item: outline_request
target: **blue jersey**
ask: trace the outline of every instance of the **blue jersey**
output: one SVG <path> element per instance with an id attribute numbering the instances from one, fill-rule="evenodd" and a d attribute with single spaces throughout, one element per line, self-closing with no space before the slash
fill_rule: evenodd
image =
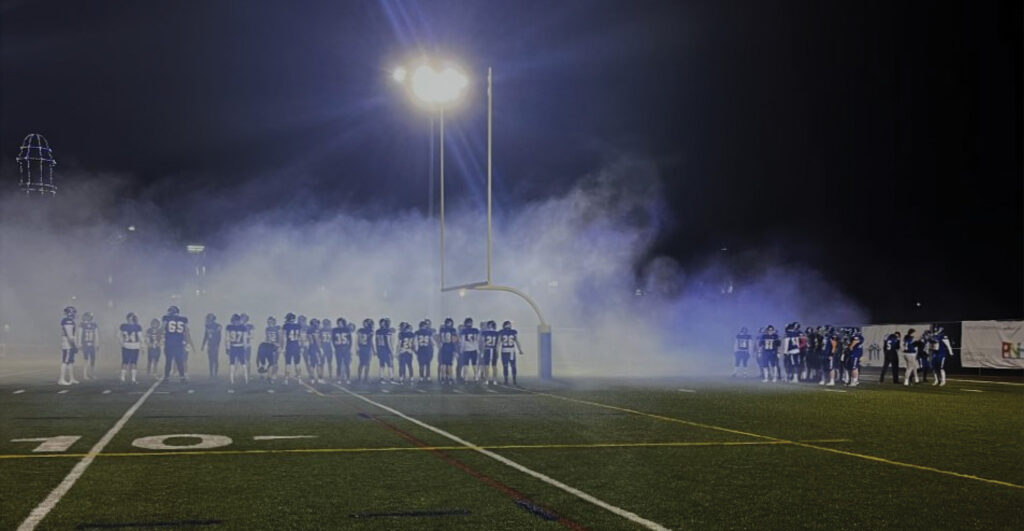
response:
<path id="1" fill-rule="evenodd" d="M 887 352 L 893 352 L 898 350 L 900 345 L 900 341 L 895 334 L 890 334 L 885 340 L 883 350 Z"/>
<path id="2" fill-rule="evenodd" d="M 415 334 L 412 332 L 400 332 L 398 335 L 398 350 L 401 352 L 413 352 L 415 349 Z"/>
<path id="3" fill-rule="evenodd" d="M 375 344 L 377 351 L 380 352 L 387 353 L 391 351 L 390 340 L 393 333 L 393 330 L 389 328 L 381 328 L 376 331 Z"/>
<path id="4" fill-rule="evenodd" d="M 331 347 L 333 340 L 333 330 L 327 326 L 323 326 L 325 327 L 319 329 L 319 333 L 320 345 L 325 348 Z"/>
<path id="5" fill-rule="evenodd" d="M 856 332 L 851 338 L 850 347 L 850 356 L 861 356 L 863 352 L 863 348 L 864 338 L 862 334 Z"/>
<path id="6" fill-rule="evenodd" d="M 292 349 L 298 348 L 301 343 L 301 326 L 294 322 L 288 322 L 282 326 L 287 348 Z"/>
<path id="7" fill-rule="evenodd" d="M 498 342 L 502 352 L 515 352 L 517 341 L 517 331 L 513 329 L 503 329 L 498 332 Z"/>
<path id="8" fill-rule="evenodd" d="M 903 340 L 904 350 L 905 353 L 912 354 L 916 353 L 917 344 L 917 340 L 913 336 L 908 334 Z"/>
<path id="9" fill-rule="evenodd" d="M 483 341 L 483 345 L 486 350 L 493 350 L 497 347 L 498 341 L 498 332 L 493 330 L 486 330 L 481 333 L 481 337 Z"/>
<path id="10" fill-rule="evenodd" d="M 420 329 L 415 332 L 416 345 L 418 349 L 429 348 L 433 348 L 433 342 L 434 330 L 429 328 L 424 329 Z"/>
<path id="11" fill-rule="evenodd" d="M 306 330 L 307 342 L 307 347 L 308 351 L 313 352 L 319 353 L 320 349 L 318 342 L 319 336 L 319 329 L 317 328 L 310 327 Z"/>
<path id="12" fill-rule="evenodd" d="M 82 333 L 81 342 L 83 346 L 92 346 L 97 343 L 98 335 L 98 324 L 94 321 L 89 321 L 81 323 L 81 329 Z"/>
<path id="13" fill-rule="evenodd" d="M 347 327 L 336 327 L 332 329 L 332 342 L 335 350 L 344 351 L 351 349 L 352 341 L 352 335 L 350 329 Z"/>
<path id="14" fill-rule="evenodd" d="M 793 331 L 786 331 L 785 348 L 787 354 L 795 354 L 799 353 L 800 347 L 800 336 L 799 332 Z"/>
<path id="15" fill-rule="evenodd" d="M 134 323 L 124 323 L 120 325 L 119 329 L 124 348 L 136 350 L 141 348 L 143 331 L 141 325 Z"/>
<path id="16" fill-rule="evenodd" d="M 774 333 L 770 334 L 762 334 L 759 341 L 762 352 L 776 354 L 778 350 L 780 341 L 778 335 Z"/>
<path id="17" fill-rule="evenodd" d="M 247 329 L 245 325 L 239 324 L 230 324 L 225 327 L 227 335 L 228 347 L 244 347 L 246 343 L 245 337 L 247 333 Z"/>
<path id="18" fill-rule="evenodd" d="M 168 347 L 183 347 L 185 340 L 185 334 L 187 327 L 188 319 L 180 315 L 166 315 L 162 318 L 164 329 L 164 345 Z"/>
<path id="19" fill-rule="evenodd" d="M 749 352 L 750 346 L 751 336 L 748 334 L 737 334 L 735 337 L 735 347 L 736 351 L 741 352 Z"/>
<path id="20" fill-rule="evenodd" d="M 277 325 L 267 326 L 265 329 L 265 342 L 277 345 L 280 343 L 281 337 L 281 326 Z"/>
<path id="21" fill-rule="evenodd" d="M 935 351 L 941 355 L 949 355 L 944 334 L 940 333 L 936 333 L 932 335 L 932 340 L 935 344 Z"/>
<path id="22" fill-rule="evenodd" d="M 371 347 L 371 343 L 373 339 L 373 332 L 372 328 L 365 327 L 359 329 L 357 333 L 358 348 L 361 350 L 369 350 Z"/>
<path id="23" fill-rule="evenodd" d="M 458 343 L 458 334 L 457 330 L 453 327 L 446 326 L 442 326 L 439 331 L 440 338 L 442 346 L 453 346 Z"/>

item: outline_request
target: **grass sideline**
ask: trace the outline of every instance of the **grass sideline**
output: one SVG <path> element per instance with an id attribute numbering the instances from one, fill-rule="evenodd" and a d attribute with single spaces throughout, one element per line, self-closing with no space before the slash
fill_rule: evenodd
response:
<path id="1" fill-rule="evenodd" d="M 814 385 L 763 385 L 755 381 L 689 380 L 644 381 L 595 380 L 543 385 L 529 381 L 525 390 L 464 387 L 458 391 L 387 386 L 349 387 L 360 395 L 666 528 L 832 528 L 871 527 L 1013 529 L 1024 516 L 1024 460 L 1019 451 L 1024 387 L 952 380 L 945 388 L 868 383 L 844 393 L 828 392 Z M 231 395 L 225 383 L 161 384 L 41 524 L 39 528 L 184 527 L 221 528 L 490 529 L 631 529 L 638 525 L 331 386 L 237 386 Z M 0 529 L 16 528 L 141 395 L 147 386 L 126 387 L 109 381 L 88 381 L 60 395 L 47 370 L 3 378 L 17 369 L 0 369 Z M 207 434 L 230 437 L 230 445 L 198 450 L 150 450 L 133 445 L 138 438 L 168 434 Z M 35 444 L 10 439 L 81 435 L 62 457 L 31 458 Z M 171 445 L 193 444 L 200 439 L 178 438 L 164 441 Z M 300 436 L 312 438 L 256 440 L 254 436 Z"/>

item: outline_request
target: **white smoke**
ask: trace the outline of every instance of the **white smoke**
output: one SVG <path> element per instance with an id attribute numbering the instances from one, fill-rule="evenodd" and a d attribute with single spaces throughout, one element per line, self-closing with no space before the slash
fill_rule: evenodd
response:
<path id="1" fill-rule="evenodd" d="M 198 341 L 203 315 L 212 311 L 223 323 L 231 313 L 247 312 L 258 326 L 270 314 L 280 319 L 287 311 L 319 319 L 343 316 L 352 322 L 389 315 L 394 323 L 431 318 L 437 327 L 443 318 L 513 320 L 527 352 L 521 372 L 536 373 L 536 316 L 526 303 L 509 293 L 475 291 L 438 293 L 438 223 L 413 209 L 384 217 L 342 212 L 316 221 L 302 221 L 289 210 L 261 211 L 209 236 L 205 259 L 187 254 L 177 229 L 150 204 L 127 199 L 123 182 L 111 176 L 76 176 L 77 185 L 49 201 L 12 194 L 2 199 L 3 226 L 0 230 L 0 323 L 10 327 L 5 342 L 56 344 L 57 323 L 66 304 L 91 312 L 110 334 L 130 310 L 146 323 L 174 303 L 193 321 L 193 337 Z M 690 271 L 668 257 L 648 257 L 667 217 L 657 165 L 643 159 L 624 157 L 583 178 L 565 194 L 513 208 L 503 204 L 494 221 L 493 281 L 532 295 L 553 328 L 554 375 L 688 375 L 727 372 L 731 358 L 731 339 L 738 328 L 800 320 L 816 324 L 863 323 L 864 313 L 813 270 L 776 263 L 745 264 L 743 279 L 730 266 L 711 261 Z M 482 219 L 478 211 L 447 212 L 447 285 L 484 279 L 485 259 Z M 195 211 L 209 212 L 247 197 L 236 190 L 228 196 L 207 198 Z M 204 266 L 206 275 L 196 276 L 196 268 Z"/>

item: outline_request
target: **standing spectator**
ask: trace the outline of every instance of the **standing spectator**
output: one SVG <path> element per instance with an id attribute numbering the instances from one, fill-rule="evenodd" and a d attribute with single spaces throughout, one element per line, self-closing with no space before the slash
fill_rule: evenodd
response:
<path id="1" fill-rule="evenodd" d="M 899 370 L 898 355 L 901 343 L 901 335 L 898 330 L 885 338 L 883 346 L 884 359 L 879 382 L 883 384 L 887 368 L 891 368 L 893 383 L 898 385 L 899 381 Z"/>

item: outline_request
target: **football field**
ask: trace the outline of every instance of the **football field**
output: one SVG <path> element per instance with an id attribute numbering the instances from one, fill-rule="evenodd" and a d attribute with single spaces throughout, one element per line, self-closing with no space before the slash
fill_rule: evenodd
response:
<path id="1" fill-rule="evenodd" d="M 689 379 L 637 381 L 595 380 L 542 383 L 527 379 L 522 387 L 354 385 L 229 385 L 196 379 L 188 383 L 90 381 L 68 388 L 57 387 L 55 368 L 5 363 L 0 377 L 0 530 L 36 523 L 38 529 L 198 528 L 267 529 L 355 528 L 382 529 L 942 528 L 1018 529 L 1024 514 L 1024 385 L 953 379 L 945 387 L 880 385 L 874 380 L 853 389 L 735 380 Z"/>

